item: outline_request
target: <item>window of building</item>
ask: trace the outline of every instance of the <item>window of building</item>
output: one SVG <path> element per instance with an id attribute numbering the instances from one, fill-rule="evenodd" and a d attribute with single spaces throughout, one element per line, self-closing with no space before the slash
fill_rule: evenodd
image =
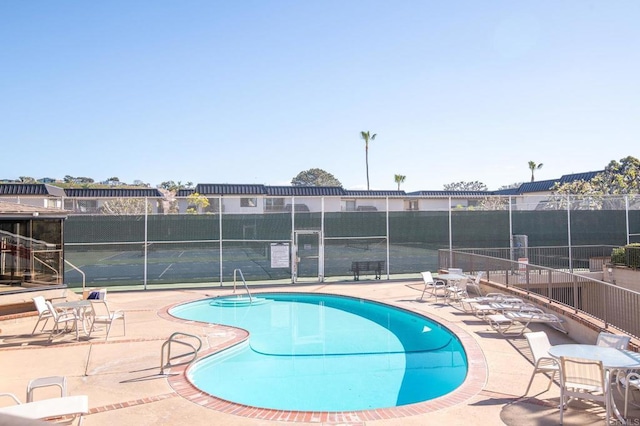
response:
<path id="1" fill-rule="evenodd" d="M 264 200 L 265 204 L 265 211 L 284 211 L 285 207 L 285 199 L 283 198 L 267 198 Z"/>
<path id="2" fill-rule="evenodd" d="M 415 211 L 419 210 L 419 207 L 418 200 L 405 200 L 405 210 L 411 211 Z"/>
<path id="3" fill-rule="evenodd" d="M 97 207 L 98 203 L 97 200 L 78 200 L 78 211 L 87 213 L 92 212 L 97 212 Z"/>
<path id="4" fill-rule="evenodd" d="M 208 198 L 209 204 L 204 210 L 205 213 L 216 213 L 220 211 L 219 204 L 219 198 Z"/>
<path id="5" fill-rule="evenodd" d="M 356 200 L 344 200 L 343 203 L 344 203 L 343 206 L 344 211 L 356 211 Z"/>
<path id="6" fill-rule="evenodd" d="M 241 197 L 240 202 L 241 207 L 257 207 L 257 198 L 242 198 Z"/>

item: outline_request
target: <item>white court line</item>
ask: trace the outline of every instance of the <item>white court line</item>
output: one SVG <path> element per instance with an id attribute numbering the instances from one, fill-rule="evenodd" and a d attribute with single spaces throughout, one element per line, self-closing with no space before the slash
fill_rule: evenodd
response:
<path id="1" fill-rule="evenodd" d="M 98 259 L 99 262 L 101 262 L 105 260 L 109 260 L 110 259 L 118 256 L 124 253 L 125 252 L 122 252 L 114 254 L 113 255 Z"/>
<path id="2" fill-rule="evenodd" d="M 167 266 L 163 272 L 159 275 L 159 279 L 160 278 L 171 268 L 172 265 L 173 267 L 173 263 L 171 263 L 171 264 Z"/>
<path id="3" fill-rule="evenodd" d="M 186 251 L 181 251 L 181 253 L 177 256 L 180 257 L 185 253 L 185 252 Z"/>

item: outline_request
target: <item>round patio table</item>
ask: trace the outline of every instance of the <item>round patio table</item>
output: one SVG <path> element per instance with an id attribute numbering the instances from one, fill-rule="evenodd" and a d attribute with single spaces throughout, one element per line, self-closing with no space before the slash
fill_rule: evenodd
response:
<path id="1" fill-rule="evenodd" d="M 609 370 L 610 374 L 617 370 L 635 369 L 640 368 L 640 353 L 631 351 L 608 347 L 603 347 L 595 345 L 583 344 L 565 344 L 553 346 L 547 352 L 554 358 L 566 357 L 579 358 L 596 361 L 601 361 L 605 369 Z M 609 388 L 609 395 L 614 415 L 624 424 L 627 424 L 616 406 L 614 399 Z"/>

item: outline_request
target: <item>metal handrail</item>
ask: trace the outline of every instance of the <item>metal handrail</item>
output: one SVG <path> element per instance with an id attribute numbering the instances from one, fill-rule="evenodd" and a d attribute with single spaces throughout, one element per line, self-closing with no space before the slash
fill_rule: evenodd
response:
<path id="1" fill-rule="evenodd" d="M 50 269 L 54 274 L 56 282 L 57 282 L 59 274 L 59 272 L 54 268 L 50 265 L 48 264 L 44 261 L 34 256 L 33 259 L 41 264 L 46 267 Z"/>
<path id="2" fill-rule="evenodd" d="M 187 363 L 189 364 L 193 363 L 197 358 L 198 352 L 202 346 L 202 341 L 198 336 L 181 332 L 174 332 L 163 344 L 161 348 L 161 359 L 160 374 L 164 374 L 165 367 L 170 367 L 171 355 L 171 342 L 183 345 L 189 347 L 193 350 L 193 358 Z M 190 343 L 175 339 L 176 336 L 191 337 L 198 341 L 198 346 L 197 348 Z M 167 360 L 166 365 L 164 358 L 165 347 L 167 347 Z M 180 357 L 188 355 L 189 354 L 184 354 Z"/>
<path id="3" fill-rule="evenodd" d="M 68 260 L 64 259 L 64 262 L 81 274 L 82 278 L 82 286 L 83 294 L 84 294 L 86 283 L 86 276 L 84 272 L 70 262 Z"/>
<path id="4" fill-rule="evenodd" d="M 245 288 L 250 300 L 250 303 L 252 303 L 252 296 L 250 292 L 242 272 L 241 269 L 237 268 L 235 269 L 234 270 L 234 288 L 233 292 L 235 295 L 236 289 L 236 283 L 237 273 L 239 273 L 242 280 Z"/>

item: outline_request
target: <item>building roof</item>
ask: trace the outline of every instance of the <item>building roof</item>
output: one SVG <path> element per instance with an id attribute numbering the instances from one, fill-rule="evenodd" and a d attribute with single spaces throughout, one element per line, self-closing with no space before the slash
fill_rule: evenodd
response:
<path id="1" fill-rule="evenodd" d="M 342 187 L 326 186 L 265 186 L 266 192 L 267 195 L 276 196 L 340 196 L 344 195 L 345 191 Z"/>
<path id="2" fill-rule="evenodd" d="M 529 182 L 524 183 L 519 187 L 518 192 L 520 194 L 534 192 L 544 192 L 551 191 L 552 187 L 560 180 L 556 179 L 551 179 L 553 180 L 548 180 Z"/>
<path id="3" fill-rule="evenodd" d="M 195 192 L 204 195 L 263 195 L 267 193 L 264 185 L 256 184 L 198 184 L 195 189 Z"/>
<path id="4" fill-rule="evenodd" d="M 357 197 L 376 197 L 397 196 L 405 196 L 407 195 L 405 191 L 389 190 L 344 190 L 344 195 L 348 196 Z"/>
<path id="5" fill-rule="evenodd" d="M 59 218 L 65 218 L 70 212 L 63 210 L 50 208 L 38 207 L 27 205 L 8 202 L 4 201 L 0 201 L 0 219 L 9 219 L 20 218 L 20 219 L 37 217 L 42 218 L 50 218 L 54 217 Z"/>
<path id="6" fill-rule="evenodd" d="M 63 189 L 52 185 L 41 183 L 32 184 L 30 183 L 0 183 L 0 195 L 29 196 L 52 196 L 63 197 L 65 194 Z"/>
<path id="7" fill-rule="evenodd" d="M 604 169 L 599 171 L 595 171 L 579 173 L 563 175 L 560 179 L 560 184 L 568 183 L 580 180 L 586 181 L 590 181 L 592 179 L 597 175 L 604 172 Z"/>
<path id="8" fill-rule="evenodd" d="M 176 193 L 176 197 L 187 197 L 192 194 L 196 192 L 195 191 L 194 189 L 179 189 Z"/>
<path id="9" fill-rule="evenodd" d="M 162 198 L 163 196 L 158 189 L 154 188 L 69 188 L 64 190 L 67 197 L 82 198 L 123 198 L 127 197 L 136 198 Z"/>
<path id="10" fill-rule="evenodd" d="M 485 191 L 451 191 L 453 190 L 429 191 L 423 190 L 421 191 L 416 191 L 408 193 L 408 195 L 421 196 L 446 197 L 456 197 L 479 196 L 488 196 L 493 195 L 493 192 Z"/>

